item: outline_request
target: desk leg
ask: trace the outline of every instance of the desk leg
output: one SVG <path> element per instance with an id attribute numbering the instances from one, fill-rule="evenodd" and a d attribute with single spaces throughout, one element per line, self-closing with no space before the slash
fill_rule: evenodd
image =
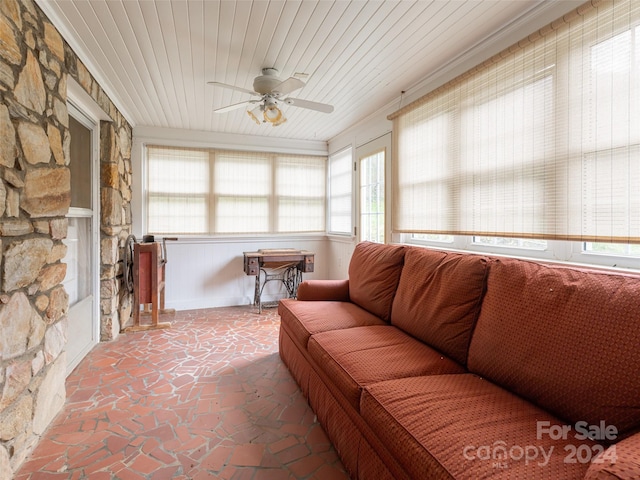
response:
<path id="1" fill-rule="evenodd" d="M 292 298 L 297 298 L 297 293 L 298 287 L 302 281 L 302 271 L 297 268 L 296 267 L 295 280 L 294 290 L 293 293 Z"/>
<path id="2" fill-rule="evenodd" d="M 297 294 L 297 289 L 300 281 L 301 274 L 297 266 L 288 267 L 284 274 L 283 278 L 283 282 L 287 290 L 288 298 L 296 298 Z"/>
<path id="3" fill-rule="evenodd" d="M 261 313 L 261 301 L 260 296 L 261 298 L 260 279 L 260 269 L 255 277 L 254 298 L 254 306 L 258 306 L 259 313 Z"/>
<path id="4" fill-rule="evenodd" d="M 298 286 L 301 282 L 302 278 L 302 274 L 297 265 L 293 265 L 278 269 L 269 272 L 264 268 L 260 268 L 255 278 L 254 295 L 254 305 L 258 307 L 258 312 L 262 314 L 262 308 L 261 295 L 267 283 L 275 280 L 282 283 L 285 287 L 288 298 L 296 298 Z M 261 278 L 264 273 L 264 280 Z"/>

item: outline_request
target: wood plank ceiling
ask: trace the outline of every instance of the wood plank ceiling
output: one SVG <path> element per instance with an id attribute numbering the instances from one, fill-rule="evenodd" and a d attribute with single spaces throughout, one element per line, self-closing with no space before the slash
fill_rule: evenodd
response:
<path id="1" fill-rule="evenodd" d="M 513 21 L 540 6 L 540 0 L 450 0 L 386 1 L 306 0 L 302 1 L 124 0 L 37 0 L 39 4 L 134 126 L 154 126 L 297 139 L 328 140 L 355 123 L 401 97 L 399 92 L 409 90 L 429 75 Z M 296 74 L 307 74 L 306 85 L 290 96 L 334 105 L 335 110 L 331 115 L 286 105 L 283 109 L 289 121 L 279 126 L 257 125 L 249 119 L 244 108 L 221 114 L 212 112 L 217 108 L 250 99 L 248 94 L 206 84 L 214 80 L 252 90 L 253 79 L 266 67 L 275 67 L 283 79 Z"/>

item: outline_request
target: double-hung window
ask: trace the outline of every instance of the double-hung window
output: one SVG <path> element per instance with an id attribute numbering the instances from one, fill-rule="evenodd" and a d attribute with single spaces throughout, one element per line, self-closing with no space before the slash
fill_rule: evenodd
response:
<path id="1" fill-rule="evenodd" d="M 295 233 L 325 232 L 325 207 L 326 157 L 288 154 L 148 146 L 147 151 L 147 224 L 149 233 L 193 235 Z"/>

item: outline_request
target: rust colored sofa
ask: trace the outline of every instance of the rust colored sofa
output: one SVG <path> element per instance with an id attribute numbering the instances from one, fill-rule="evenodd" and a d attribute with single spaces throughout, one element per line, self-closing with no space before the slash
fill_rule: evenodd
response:
<path id="1" fill-rule="evenodd" d="M 338 281 L 307 280 L 300 285 L 297 299 L 280 300 L 280 354 L 336 448 L 352 478 L 371 480 L 388 479 L 577 479 L 640 479 L 640 394 L 640 276 L 538 263 L 529 261 L 446 252 L 418 247 L 364 243 L 357 244 L 349 266 L 349 279 Z"/>

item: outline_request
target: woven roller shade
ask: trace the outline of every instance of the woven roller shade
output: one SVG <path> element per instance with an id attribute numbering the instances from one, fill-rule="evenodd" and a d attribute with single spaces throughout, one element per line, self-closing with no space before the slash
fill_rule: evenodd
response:
<path id="1" fill-rule="evenodd" d="M 327 157 L 263 152 L 172 147 L 168 146 L 147 146 L 147 183 L 146 194 L 148 231 L 152 233 L 193 235 L 319 232 L 325 232 L 326 174 Z"/>
<path id="2" fill-rule="evenodd" d="M 613 242 L 640 242 L 640 1 L 592 1 L 388 117 L 394 121 L 395 157 L 393 187 L 393 229 L 397 232 L 434 233 Z"/>

